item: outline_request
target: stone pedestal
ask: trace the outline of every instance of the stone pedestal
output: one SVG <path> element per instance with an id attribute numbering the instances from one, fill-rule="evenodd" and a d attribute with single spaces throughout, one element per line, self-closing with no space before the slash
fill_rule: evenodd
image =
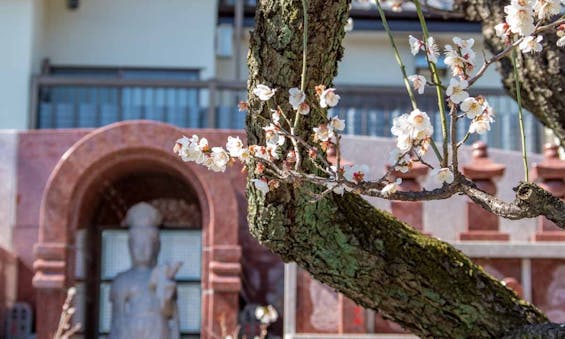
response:
<path id="1" fill-rule="evenodd" d="M 533 174 L 538 184 L 553 195 L 561 199 L 565 199 L 565 161 L 559 159 L 558 146 L 553 144 L 546 144 L 544 147 L 544 159 L 541 163 L 534 165 Z M 534 237 L 534 241 L 565 241 L 565 231 L 560 228 L 552 222 L 544 217 L 538 217 L 538 230 Z"/>
<path id="2" fill-rule="evenodd" d="M 391 201 L 391 211 L 394 216 L 422 232 L 424 231 L 423 218 L 423 201 Z M 405 173 L 394 171 L 391 174 L 396 178 L 401 178 L 402 182 L 399 186 L 399 191 L 421 191 L 422 189 L 421 182 L 428 173 L 428 167 L 418 162 L 415 162 L 411 170 Z"/>
<path id="3" fill-rule="evenodd" d="M 492 213 L 485 210 L 480 206 L 469 200 L 466 207 L 467 217 L 467 231 L 460 234 L 460 240 L 467 241 L 509 241 L 509 234 L 499 232 L 499 217 Z M 473 155 L 471 163 L 463 166 L 463 174 L 474 182 L 478 188 L 490 194 L 495 195 L 497 190 L 494 180 L 504 175 L 505 169 L 504 165 L 494 163 L 489 159 L 488 154 L 487 145 L 483 142 L 477 142 L 473 144 Z"/>

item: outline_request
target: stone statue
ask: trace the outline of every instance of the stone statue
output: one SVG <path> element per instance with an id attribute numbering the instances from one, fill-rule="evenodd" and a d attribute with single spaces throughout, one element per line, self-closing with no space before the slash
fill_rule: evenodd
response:
<path id="1" fill-rule="evenodd" d="M 157 266 L 157 260 L 160 248 L 159 232 L 157 227 L 161 222 L 162 218 L 159 212 L 149 204 L 141 202 L 133 206 L 128 210 L 124 222 L 129 228 L 129 248 L 132 264 L 132 268 L 117 275 L 111 285 L 110 298 L 112 305 L 112 320 L 109 338 L 114 339 L 138 338 L 151 339 L 180 339 L 178 309 L 176 302 L 176 285 L 174 278 L 182 263 L 170 265 Z"/>

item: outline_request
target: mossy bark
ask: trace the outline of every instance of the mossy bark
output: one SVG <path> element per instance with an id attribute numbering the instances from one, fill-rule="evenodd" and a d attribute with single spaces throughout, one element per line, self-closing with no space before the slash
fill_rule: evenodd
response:
<path id="1" fill-rule="evenodd" d="M 322 188 L 303 183 L 294 185 L 283 185 L 265 196 L 248 185 L 248 219 L 251 234 L 285 261 L 294 261 L 317 279 L 329 285 L 363 306 L 380 311 L 415 334 L 424 337 L 447 337 L 452 338 L 475 337 L 489 338 L 502 336 L 525 325 L 547 322 L 544 315 L 534 307 L 521 300 L 510 290 L 488 275 L 460 252 L 444 242 L 422 235 L 389 214 L 375 209 L 359 196 L 352 194 L 342 196 L 330 194 L 313 203 L 309 192 L 320 192 Z M 258 116 L 268 117 L 270 107 L 256 98 L 250 91 L 259 83 L 278 88 L 275 103 L 287 103 L 288 89 L 300 85 L 302 42 L 302 5 L 300 0 L 286 0 L 272 1 L 263 0 L 258 3 L 255 29 L 252 34 L 248 60 L 250 72 L 249 85 L 250 110 L 247 121 L 248 140 L 249 144 L 262 144 L 264 140 L 262 128 L 266 122 Z M 307 93 L 310 102 L 315 102 L 313 87 L 319 84 L 330 85 L 343 51 L 341 43 L 344 33 L 343 29 L 348 16 L 348 2 L 344 0 L 309 0 L 309 40 Z M 300 134 L 307 139 L 312 126 L 317 125 L 325 112 L 316 110 L 300 122 Z M 287 104 L 282 104 L 283 109 L 291 110 Z"/>
<path id="2" fill-rule="evenodd" d="M 521 96 L 524 107 L 534 114 L 543 124 L 552 129 L 560 141 L 561 145 L 565 147 L 565 48 L 556 47 L 557 37 L 554 30 L 550 30 L 543 34 L 542 43 L 544 47 L 542 52 L 518 56 L 519 78 L 522 84 L 521 89 Z M 496 36 L 494 28 L 496 24 L 504 22 L 504 6 L 509 4 L 510 0 L 455 0 L 455 10 L 464 13 L 466 19 L 482 22 L 482 31 L 487 48 L 494 54 L 501 52 L 505 47 L 503 41 Z M 507 91 L 512 97 L 516 98 L 516 90 L 511 59 L 507 56 L 498 65 L 498 70 L 502 77 L 503 84 Z"/>

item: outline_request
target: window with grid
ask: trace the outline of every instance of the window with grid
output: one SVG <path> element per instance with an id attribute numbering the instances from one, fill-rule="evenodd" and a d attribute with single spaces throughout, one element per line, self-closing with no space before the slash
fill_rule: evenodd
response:
<path id="1" fill-rule="evenodd" d="M 77 293 L 75 321 L 84 324 L 88 317 L 92 319 L 97 319 L 97 325 L 99 338 L 104 338 L 110 330 L 112 315 L 111 304 L 109 296 L 111 283 L 116 275 L 131 268 L 131 262 L 129 254 L 127 229 L 103 229 L 99 236 L 100 251 L 98 256 L 99 260 L 99 272 L 98 277 L 88 273 L 85 267 L 86 230 L 77 231 L 76 262 L 76 269 L 75 274 Z M 160 229 L 161 248 L 157 264 L 180 261 L 183 265 L 176 276 L 177 288 L 177 301 L 179 312 L 181 338 L 199 338 L 201 319 L 201 254 L 202 244 L 201 240 L 202 232 L 198 230 Z M 87 285 L 94 278 L 97 283 L 97 310 L 86 309 L 85 299 L 92 294 L 87 292 Z M 88 312 L 97 312 L 97 314 L 88 314 Z"/>
<path id="2" fill-rule="evenodd" d="M 123 79 L 134 80 L 159 80 L 165 83 L 169 80 L 199 80 L 199 70 L 192 70 L 93 68 L 52 67 L 48 76 L 54 78 L 77 79 L 73 85 L 63 85 L 43 86 L 39 88 L 37 128 L 81 128 L 98 127 L 124 120 L 145 119 L 160 121 L 183 127 L 202 127 L 205 110 L 200 105 L 200 90 L 196 88 L 180 88 L 165 86 L 161 87 L 155 86 L 96 86 L 83 84 L 81 79 L 97 79 L 114 80 Z"/>

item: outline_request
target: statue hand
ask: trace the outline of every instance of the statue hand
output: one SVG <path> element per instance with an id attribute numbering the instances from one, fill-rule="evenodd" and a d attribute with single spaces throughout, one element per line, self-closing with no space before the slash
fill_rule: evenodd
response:
<path id="1" fill-rule="evenodd" d="M 150 288 L 154 289 L 157 297 L 159 300 L 163 314 L 170 317 L 174 314 L 176 295 L 176 282 L 174 281 L 174 277 L 180 268 L 182 263 L 176 262 L 178 263 L 161 265 L 154 268 L 151 274 L 150 284 Z"/>

